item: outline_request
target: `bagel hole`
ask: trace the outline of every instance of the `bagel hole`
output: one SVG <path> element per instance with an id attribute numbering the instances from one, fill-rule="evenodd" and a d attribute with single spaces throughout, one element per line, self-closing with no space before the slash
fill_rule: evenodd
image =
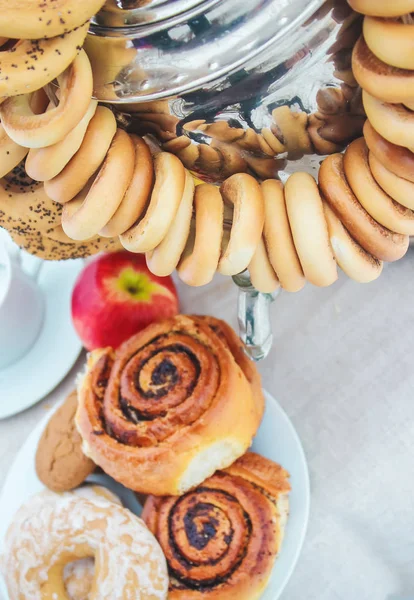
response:
<path id="1" fill-rule="evenodd" d="M 64 569 L 63 576 L 64 585 L 67 595 L 70 600 L 88 600 L 92 589 L 95 571 L 95 563 L 94 558 L 91 557 L 78 560 L 67 564 Z"/>
<path id="2" fill-rule="evenodd" d="M 3 51 L 5 52 L 10 50 L 15 47 L 19 40 L 13 39 L 8 39 L 8 40 L 1 44 L 0 48 L 3 53 Z"/>

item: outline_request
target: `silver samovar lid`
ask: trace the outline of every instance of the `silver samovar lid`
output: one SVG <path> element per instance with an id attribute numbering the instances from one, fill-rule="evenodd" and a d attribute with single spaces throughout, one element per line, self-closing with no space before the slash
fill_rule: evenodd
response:
<path id="1" fill-rule="evenodd" d="M 102 11 L 94 18 L 86 44 L 86 49 L 93 63 L 95 80 L 95 93 L 99 100 L 117 103 L 143 102 L 179 95 L 216 81 L 241 67 L 269 48 L 284 44 L 287 36 L 307 21 L 324 4 L 324 0 L 145 0 L 108 0 Z"/>

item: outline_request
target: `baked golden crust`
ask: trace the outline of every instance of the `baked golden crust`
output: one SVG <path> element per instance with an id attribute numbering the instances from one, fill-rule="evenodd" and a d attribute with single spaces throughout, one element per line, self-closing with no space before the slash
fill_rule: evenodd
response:
<path id="1" fill-rule="evenodd" d="M 115 353 L 111 348 L 96 350 L 90 355 L 86 374 L 79 386 L 79 404 L 76 420 L 79 431 L 84 441 L 83 451 L 110 475 L 135 491 L 158 494 L 180 494 L 197 485 L 218 469 L 227 467 L 247 450 L 259 426 L 263 410 L 263 396 L 257 390 L 259 383 L 258 377 L 250 373 L 251 384 L 236 361 L 227 344 L 201 319 L 181 315 L 149 327 L 126 342 Z"/>
<path id="2" fill-rule="evenodd" d="M 36 471 L 39 478 L 48 488 L 56 492 L 68 491 L 77 487 L 85 480 L 87 476 L 95 470 L 95 465 L 92 460 L 86 457 L 81 450 L 82 440 L 76 429 L 74 420 L 77 406 L 77 392 L 73 391 L 67 398 L 62 406 L 53 414 L 46 427 L 39 442 L 36 454 Z"/>
<path id="3" fill-rule="evenodd" d="M 262 419 L 265 405 L 260 375 L 254 363 L 247 356 L 242 342 L 240 338 L 235 332 L 225 321 L 206 315 L 191 315 L 191 318 L 196 322 L 206 323 L 210 328 L 221 340 L 228 348 L 232 354 L 236 362 L 243 372 L 252 387 L 259 421 Z"/>
<path id="4" fill-rule="evenodd" d="M 122 248 L 117 237 L 107 239 L 98 237 L 84 242 L 76 242 L 72 240 L 64 233 L 60 224 L 62 207 L 50 199 L 45 192 L 43 184 L 34 182 L 28 178 L 22 166 L 18 166 L 4 179 L 0 180 L 0 226 L 7 230 L 15 242 L 29 253 L 46 260 L 61 260 L 86 257 L 104 250 L 114 250 Z"/>
<path id="5" fill-rule="evenodd" d="M 254 453 L 247 453 L 228 469 L 218 472 L 194 490 L 181 497 L 148 497 L 142 516 L 149 528 L 157 538 L 167 559 L 170 575 L 169 600 L 255 600 L 260 598 L 267 584 L 276 558 L 280 550 L 288 508 L 287 495 L 290 489 L 288 473 L 279 465 Z"/>

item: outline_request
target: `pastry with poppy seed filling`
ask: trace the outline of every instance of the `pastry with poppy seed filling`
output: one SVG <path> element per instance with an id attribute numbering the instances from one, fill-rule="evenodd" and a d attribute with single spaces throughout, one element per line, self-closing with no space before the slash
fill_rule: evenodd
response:
<path id="1" fill-rule="evenodd" d="M 258 600 L 266 587 L 276 558 L 280 550 L 288 514 L 289 475 L 282 467 L 263 457 L 253 453 L 247 453 L 226 470 L 218 472 L 198 487 L 181 497 L 148 497 L 142 516 L 148 527 L 157 538 L 166 557 L 170 575 L 169 600 Z"/>
<path id="2" fill-rule="evenodd" d="M 226 468 L 247 451 L 258 428 L 263 414 L 264 400 L 255 366 L 242 358 L 240 349 L 218 320 L 181 315 L 151 325 L 122 344 L 116 351 L 111 348 L 96 349 L 90 354 L 85 375 L 79 383 L 79 402 L 76 418 L 77 427 L 83 439 L 83 451 L 109 475 L 134 491 L 157 495 L 182 494 L 203 481 L 218 469 Z"/>

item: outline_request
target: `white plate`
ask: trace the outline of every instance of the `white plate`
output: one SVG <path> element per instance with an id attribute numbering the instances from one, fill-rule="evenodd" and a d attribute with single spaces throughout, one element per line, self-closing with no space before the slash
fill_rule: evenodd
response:
<path id="1" fill-rule="evenodd" d="M 309 478 L 306 460 L 300 441 L 290 421 L 282 409 L 270 394 L 266 394 L 267 404 L 264 418 L 253 445 L 253 450 L 281 464 L 290 472 L 292 489 L 290 496 L 290 514 L 281 553 L 275 565 L 269 585 L 261 600 L 278 600 L 293 571 L 303 544 L 309 516 L 310 494 Z M 10 470 L 0 497 L 0 549 L 3 543 L 4 536 L 17 508 L 31 496 L 44 488 L 35 474 L 34 461 L 37 444 L 49 418 L 49 413 L 36 427 L 19 452 Z M 93 480 L 103 483 L 120 495 L 125 505 L 135 512 L 140 512 L 134 495 L 105 475 L 95 475 Z M 4 595 L 3 600 L 9 600 L 3 581 L 0 576 L 0 589 Z"/>
<path id="2" fill-rule="evenodd" d="M 70 260 L 59 262 L 43 261 L 38 279 L 38 283 L 44 294 L 45 302 L 45 312 L 42 327 L 38 337 L 34 344 L 24 356 L 16 362 L 0 371 L 0 420 L 20 412 L 33 405 L 53 390 L 64 378 L 72 367 L 80 353 L 82 345 L 72 325 L 70 307 L 72 290 L 76 279 L 84 264 L 82 260 Z"/>

